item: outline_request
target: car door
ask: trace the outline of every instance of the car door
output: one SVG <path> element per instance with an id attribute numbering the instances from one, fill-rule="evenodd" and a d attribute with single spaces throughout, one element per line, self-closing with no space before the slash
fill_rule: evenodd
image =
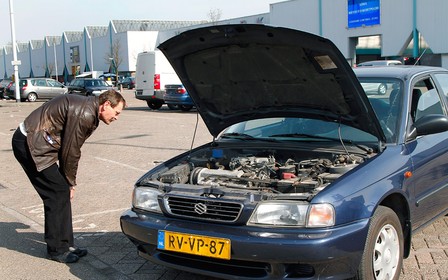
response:
<path id="1" fill-rule="evenodd" d="M 37 95 L 40 98 L 48 98 L 50 89 L 49 88 L 46 83 L 46 80 L 44 79 L 37 79 L 33 82 L 32 80 L 31 83 L 34 87 L 34 90 L 33 90 Z"/>
<path id="2" fill-rule="evenodd" d="M 55 80 L 49 79 L 47 79 L 47 83 L 50 88 L 50 91 L 49 98 L 53 98 L 61 94 L 64 94 L 66 91 L 66 87 L 62 84 Z"/>
<path id="3" fill-rule="evenodd" d="M 411 214 L 414 229 L 424 225 L 424 221 L 428 221 L 447 210 L 448 192 L 448 132 L 443 132 L 429 135 L 420 136 L 416 139 L 407 143 L 406 146 L 411 157 L 414 168 L 412 174 L 411 181 L 413 185 L 414 195 L 411 205 Z M 409 124 L 417 121 L 424 116 L 431 114 L 441 114 L 446 115 L 446 108 L 445 103 L 441 98 L 443 94 L 434 81 L 433 77 L 427 76 L 414 81 L 411 85 L 409 108 Z"/>

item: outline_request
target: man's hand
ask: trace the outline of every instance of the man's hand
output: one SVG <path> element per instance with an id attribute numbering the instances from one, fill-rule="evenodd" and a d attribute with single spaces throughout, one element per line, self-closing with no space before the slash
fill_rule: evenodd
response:
<path id="1" fill-rule="evenodd" d="M 74 197 L 75 190 L 75 186 L 71 186 L 70 189 L 70 199 L 72 200 Z"/>

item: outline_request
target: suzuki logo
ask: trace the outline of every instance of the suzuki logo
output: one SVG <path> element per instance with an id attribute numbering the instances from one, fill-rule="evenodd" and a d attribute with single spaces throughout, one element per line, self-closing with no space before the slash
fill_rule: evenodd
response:
<path id="1" fill-rule="evenodd" d="M 205 204 L 201 203 L 198 203 L 194 205 L 194 211 L 198 214 L 200 215 L 208 213 L 207 212 L 207 206 Z"/>

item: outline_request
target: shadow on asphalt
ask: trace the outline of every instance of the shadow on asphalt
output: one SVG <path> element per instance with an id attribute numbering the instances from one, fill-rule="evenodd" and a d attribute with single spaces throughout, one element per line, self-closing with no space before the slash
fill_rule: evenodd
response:
<path id="1" fill-rule="evenodd" d="M 198 275 L 180 271 L 151 263 L 137 254 L 137 249 L 131 241 L 120 232 L 74 232 L 76 246 L 85 248 L 89 251 L 88 255 L 80 259 L 77 263 L 66 265 L 70 267 L 70 273 L 74 275 L 77 279 L 92 279 L 92 274 L 104 276 L 100 279 L 171 279 L 208 280 L 209 278 Z M 12 254 L 20 253 L 26 255 L 42 259 L 42 262 L 54 262 L 46 258 L 46 246 L 43 233 L 34 232 L 28 225 L 17 222 L 0 222 L 0 247 L 12 251 Z M 28 259 L 25 255 L 24 261 Z"/>

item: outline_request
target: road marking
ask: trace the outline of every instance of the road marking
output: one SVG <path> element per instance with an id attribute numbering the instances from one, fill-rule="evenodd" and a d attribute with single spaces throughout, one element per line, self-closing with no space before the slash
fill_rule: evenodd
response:
<path id="1" fill-rule="evenodd" d="M 110 163 L 118 165 L 129 168 L 135 170 L 143 172 L 147 172 L 147 170 L 142 170 L 144 169 L 137 168 L 133 166 L 126 164 L 111 160 L 103 158 L 98 157 L 94 157 L 95 159 Z"/>
<path id="2" fill-rule="evenodd" d="M 116 212 L 128 210 L 130 208 L 121 208 L 123 209 L 108 210 L 97 212 L 88 213 L 84 214 L 74 215 L 73 218 L 78 218 L 91 216 L 96 215 L 106 214 Z"/>

